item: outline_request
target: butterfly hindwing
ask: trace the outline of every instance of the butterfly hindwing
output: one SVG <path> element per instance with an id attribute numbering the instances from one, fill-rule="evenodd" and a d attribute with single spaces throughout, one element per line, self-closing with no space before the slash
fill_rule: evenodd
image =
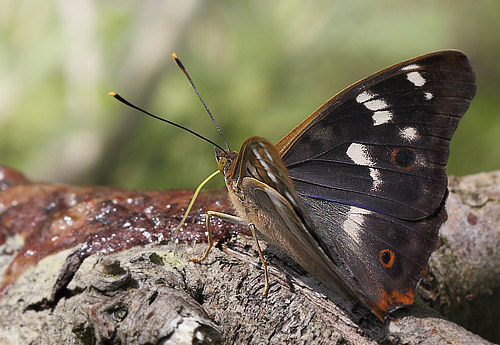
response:
<path id="1" fill-rule="evenodd" d="M 359 298 L 377 314 L 381 317 L 391 310 L 400 306 L 412 304 L 414 300 L 414 290 L 418 282 L 425 272 L 430 254 L 436 249 L 439 227 L 446 218 L 444 207 L 435 215 L 419 222 L 413 222 L 399 219 L 357 207 L 305 197 L 303 199 L 307 213 L 313 216 L 321 213 L 321 217 L 314 218 L 316 225 L 316 234 L 328 250 L 327 255 L 337 257 L 337 262 L 346 277 L 348 276 Z"/>

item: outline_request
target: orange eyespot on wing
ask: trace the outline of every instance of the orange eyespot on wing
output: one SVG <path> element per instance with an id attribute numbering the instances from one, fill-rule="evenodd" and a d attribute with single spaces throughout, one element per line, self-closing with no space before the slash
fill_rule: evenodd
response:
<path id="1" fill-rule="evenodd" d="M 391 162 L 397 167 L 404 170 L 411 170 L 415 168 L 416 156 L 416 151 L 410 148 L 397 148 L 392 151 L 391 156 Z"/>
<path id="2" fill-rule="evenodd" d="M 379 256 L 379 260 L 382 265 L 387 268 L 391 268 L 393 265 L 395 260 L 395 256 L 394 252 L 388 249 L 383 249 L 382 251 L 381 249 Z"/>

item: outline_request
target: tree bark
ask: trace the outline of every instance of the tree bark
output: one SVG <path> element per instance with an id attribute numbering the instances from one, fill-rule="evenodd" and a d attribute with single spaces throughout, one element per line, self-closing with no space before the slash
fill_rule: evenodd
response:
<path id="1" fill-rule="evenodd" d="M 269 265 L 270 289 L 268 296 L 262 296 L 264 284 L 262 268 L 251 238 L 245 235 L 245 227 L 215 221 L 217 245 L 202 264 L 189 263 L 189 258 L 201 256 L 206 247 L 204 241 L 204 213 L 207 209 L 229 211 L 223 192 L 215 191 L 203 194 L 182 232 L 173 233 L 189 200 L 190 191 L 130 191 L 108 188 L 90 188 L 31 183 L 14 171 L 3 168 L 0 175 L 0 271 L 3 275 L 0 305 L 0 344 L 378 344 L 489 344 L 485 340 L 448 320 L 420 301 L 410 308 L 397 310 L 384 325 L 363 306 L 340 298 L 326 290 L 283 253 L 260 242 Z M 500 172 L 450 179 L 450 195 L 447 205 L 449 218 L 441 231 L 442 245 L 432 257 L 429 275 L 419 288 L 423 300 L 452 319 L 495 340 L 499 306 L 499 273 Z M 489 320 L 494 328 L 481 329 Z"/>

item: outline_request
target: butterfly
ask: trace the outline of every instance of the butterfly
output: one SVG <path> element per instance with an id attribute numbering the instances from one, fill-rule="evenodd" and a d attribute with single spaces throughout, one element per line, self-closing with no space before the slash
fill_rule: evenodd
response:
<path id="1" fill-rule="evenodd" d="M 330 99 L 274 145 L 264 138 L 251 137 L 243 143 L 239 152 L 231 150 L 181 62 L 174 53 L 173 58 L 189 80 L 225 142 L 227 150 L 188 129 L 140 109 L 112 92 L 113 97 L 151 116 L 188 131 L 215 146 L 218 169 L 224 177 L 229 199 L 237 216 L 208 211 L 206 221 L 210 244 L 201 259 L 191 259 L 197 263 L 206 258 L 212 246 L 210 217 L 215 216 L 250 226 L 264 269 L 266 294 L 268 287 L 266 264 L 257 240 L 257 235 L 282 250 L 330 290 L 366 305 L 382 322 L 392 310 L 413 304 L 418 283 L 427 272 L 430 255 L 439 245 L 439 229 L 447 217 L 445 203 L 448 196 L 446 166 L 449 154 L 449 142 L 476 92 L 474 72 L 466 55 L 457 50 L 442 50 L 417 57 L 386 68 L 348 87 Z"/>
<path id="2" fill-rule="evenodd" d="M 241 222 L 248 224 L 262 237 L 282 250 L 328 288 L 361 302 L 383 321 L 390 311 L 414 303 L 417 284 L 427 271 L 430 255 L 439 245 L 439 229 L 447 217 L 445 202 L 448 194 L 446 168 L 451 138 L 475 94 L 475 77 L 468 59 L 461 51 L 445 50 L 431 53 L 393 65 L 348 87 L 325 103 L 275 145 L 263 138 L 253 137 L 243 143 L 239 152 L 215 149 L 219 169 L 224 176 L 230 200 Z"/>

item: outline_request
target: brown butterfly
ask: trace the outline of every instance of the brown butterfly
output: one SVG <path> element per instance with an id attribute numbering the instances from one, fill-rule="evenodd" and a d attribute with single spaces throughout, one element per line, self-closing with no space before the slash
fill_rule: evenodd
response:
<path id="1" fill-rule="evenodd" d="M 239 152 L 223 149 L 215 143 L 218 168 L 224 176 L 230 200 L 238 217 L 208 211 L 207 228 L 211 234 L 208 216 L 215 216 L 250 225 L 264 266 L 266 281 L 265 294 L 268 287 L 265 262 L 257 242 L 257 236 L 280 248 L 328 288 L 346 297 L 360 301 L 382 320 L 393 310 L 413 303 L 416 286 L 427 270 L 429 257 L 438 245 L 439 228 L 446 218 L 445 202 L 448 194 L 446 168 L 449 151 L 449 141 L 475 93 L 475 77 L 467 57 L 459 51 L 445 50 L 428 54 L 391 66 L 352 85 L 329 100 L 288 134 L 275 146 L 263 138 L 253 137 L 244 142 Z M 193 84 L 181 62 L 174 54 L 174 59 Z M 200 261 L 206 258 L 212 245 L 210 238 L 209 247 Z"/>

